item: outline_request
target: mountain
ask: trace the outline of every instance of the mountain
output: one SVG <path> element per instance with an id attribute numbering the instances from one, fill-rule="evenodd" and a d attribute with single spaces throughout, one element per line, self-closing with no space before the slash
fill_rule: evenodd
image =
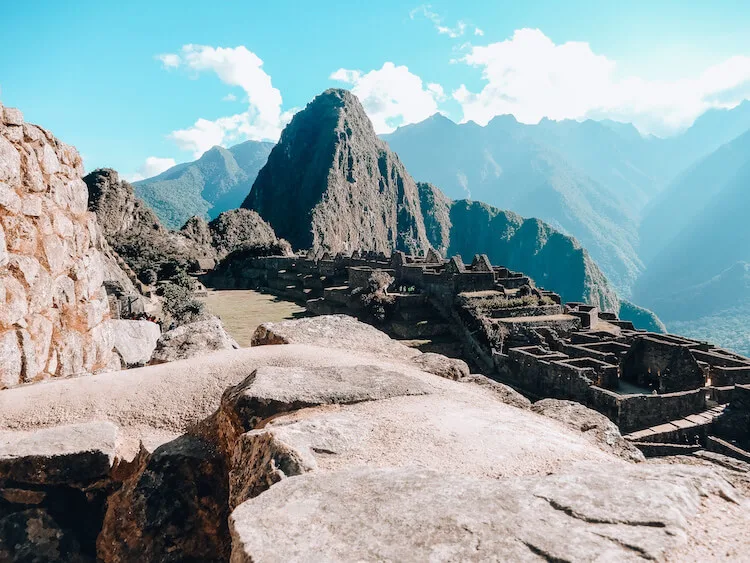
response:
<path id="1" fill-rule="evenodd" d="M 157 176 L 134 183 L 136 194 L 146 202 L 156 213 L 167 228 L 178 229 L 192 216 L 215 219 L 221 212 L 239 207 L 273 147 L 273 143 L 253 141 L 248 141 L 227 149 L 219 146 L 215 146 L 202 155 L 198 160 L 177 165 Z"/>
<path id="2" fill-rule="evenodd" d="M 139 277 L 145 278 L 147 270 L 152 270 L 161 279 L 166 279 L 174 273 L 175 265 L 186 267 L 196 260 L 204 258 L 221 259 L 234 250 L 250 246 L 262 253 L 284 254 L 288 251 L 288 242 L 277 239 L 271 227 L 255 212 L 244 209 L 235 209 L 223 212 L 208 224 L 202 217 L 194 216 L 187 220 L 180 231 L 171 231 L 164 227 L 155 213 L 141 200 L 136 196 L 133 186 L 120 178 L 118 173 L 111 169 L 98 169 L 82 178 L 88 188 L 88 209 L 95 213 L 106 241 Z"/>
<path id="3" fill-rule="evenodd" d="M 633 132 L 616 130 L 596 122 L 557 122 L 546 120 L 535 126 L 519 124 L 512 116 L 495 117 L 485 128 L 471 123 L 458 125 L 439 114 L 423 122 L 400 128 L 392 134 L 383 136 L 417 178 L 441 186 L 449 197 L 475 199 L 528 216 L 536 217 L 577 238 L 589 251 L 613 283 L 626 294 L 644 267 L 637 255 L 636 198 L 623 196 L 636 186 L 644 202 L 655 189 L 655 180 L 632 164 L 628 152 L 636 152 Z M 584 173 L 579 166 L 586 166 L 591 175 Z"/>
<path id="4" fill-rule="evenodd" d="M 243 206 L 255 210 L 272 225 L 277 234 L 289 240 L 295 248 L 322 248 L 333 251 L 363 249 L 380 251 L 403 250 L 407 252 L 423 252 L 432 246 L 446 255 L 459 254 L 468 259 L 479 253 L 487 253 L 492 261 L 529 274 L 543 287 L 558 292 L 567 300 L 583 300 L 597 304 L 610 311 L 619 309 L 618 299 L 611 286 L 589 255 L 575 240 L 538 219 L 527 219 L 480 202 L 451 200 L 434 185 L 414 181 L 398 158 L 375 133 L 357 97 L 344 90 L 327 90 L 294 117 L 268 158 Z"/>
<path id="5" fill-rule="evenodd" d="M 709 155 L 701 159 L 676 177 L 647 207 L 640 228 L 641 256 L 647 263 L 652 260 L 684 229 L 700 217 L 704 209 L 718 194 L 750 158 L 750 129 L 746 132 Z"/>
<path id="6" fill-rule="evenodd" d="M 271 224 L 277 234 L 286 239 L 296 248 L 324 248 L 333 252 L 366 248 L 378 251 L 401 250 L 412 253 L 426 251 L 429 246 L 420 210 L 417 186 L 400 161 L 376 135 L 364 109 L 354 95 L 345 90 L 331 89 L 318 96 L 296 115 L 282 133 L 280 141 L 272 150 L 265 165 L 261 170 L 243 206 L 256 211 Z"/>
<path id="7" fill-rule="evenodd" d="M 652 259 L 648 269 L 635 288 L 636 300 L 657 312 L 670 329 L 677 328 L 689 335 L 703 336 L 742 351 L 750 351 L 750 341 L 747 337 L 743 348 L 736 348 L 736 336 L 750 332 L 750 276 L 747 271 L 750 260 L 750 222 L 747 217 L 750 206 L 750 152 L 745 151 L 744 164 L 736 166 L 742 155 L 737 153 L 738 147 L 746 147 L 750 137 L 746 134 L 707 158 L 681 178 L 681 183 L 673 188 L 672 213 L 679 213 L 684 201 L 696 211 L 681 221 L 684 225 Z M 665 215 L 665 221 L 671 229 L 675 225 Z"/>
<path id="8" fill-rule="evenodd" d="M 632 125 L 609 120 L 559 121 L 543 119 L 536 125 L 520 124 L 510 115 L 496 116 L 484 128 L 473 122 L 458 125 L 439 113 L 420 123 L 405 126 L 383 137 L 417 179 L 441 186 L 449 197 L 475 199 L 528 216 L 536 217 L 577 238 L 623 295 L 628 296 L 636 280 L 645 269 L 644 260 L 651 260 L 663 243 L 659 229 L 653 227 L 664 219 L 665 213 L 659 202 L 671 199 L 660 194 L 683 171 L 750 128 L 750 102 L 746 101 L 733 109 L 712 109 L 700 116 L 690 128 L 678 135 L 664 139 L 640 134 Z"/>
<path id="9" fill-rule="evenodd" d="M 515 213 L 498 209 L 481 202 L 460 200 L 452 204 L 450 210 L 450 241 L 448 255 L 459 255 L 469 258 L 478 253 L 487 254 L 492 263 L 501 264 L 529 275 L 539 286 L 558 292 L 565 301 L 583 301 L 596 304 L 606 311 L 619 311 L 619 300 L 605 277 L 584 249 L 574 239 L 559 232 L 538 219 L 525 219 Z"/>

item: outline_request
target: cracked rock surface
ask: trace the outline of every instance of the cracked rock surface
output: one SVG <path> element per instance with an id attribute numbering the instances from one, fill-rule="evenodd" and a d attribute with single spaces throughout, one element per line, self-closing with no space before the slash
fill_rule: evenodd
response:
<path id="1" fill-rule="evenodd" d="M 280 482 L 261 495 L 240 505 L 229 518 L 233 541 L 232 561 L 299 561 L 314 551 L 318 558 L 328 561 L 370 560 L 477 561 L 642 561 L 662 558 L 669 548 L 684 541 L 690 531 L 689 520 L 696 515 L 703 499 L 710 497 L 721 503 L 734 504 L 729 484 L 710 470 L 674 466 L 658 470 L 642 465 L 583 464 L 567 471 L 542 476 L 495 480 L 464 476 L 415 467 L 388 468 L 356 467 L 329 474 L 312 473 Z"/>

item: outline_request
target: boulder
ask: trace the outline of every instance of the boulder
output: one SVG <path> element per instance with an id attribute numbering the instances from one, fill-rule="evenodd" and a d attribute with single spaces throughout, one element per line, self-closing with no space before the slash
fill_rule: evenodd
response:
<path id="1" fill-rule="evenodd" d="M 0 431 L 0 482 L 7 481 L 32 485 L 84 484 L 94 482 L 107 476 L 114 463 L 118 432 L 117 426 L 109 422 L 100 421 L 58 426 L 28 431 Z"/>
<path id="2" fill-rule="evenodd" d="M 456 380 L 460 380 L 470 375 L 470 370 L 468 364 L 462 360 L 448 357 L 440 354 L 432 353 L 425 353 L 414 357 L 413 361 L 421 370 L 449 379 Z"/>
<path id="3" fill-rule="evenodd" d="M 452 560 L 547 561 L 626 561 L 662 559 L 670 549 L 685 543 L 691 528 L 689 521 L 697 516 L 702 503 L 731 505 L 731 487 L 715 473 L 697 468 L 677 467 L 653 469 L 643 465 L 583 465 L 573 472 L 500 480 L 462 476 L 421 468 L 354 468 L 329 474 L 314 473 L 283 481 L 259 496 L 247 501 L 231 512 L 230 523 L 233 545 L 231 561 L 300 560 L 312 553 L 322 561 L 378 560 L 397 561 L 405 560 L 438 561 Z"/>
<path id="4" fill-rule="evenodd" d="M 623 438 L 617 426 L 605 416 L 576 402 L 564 400 L 550 399 L 543 399 L 533 404 L 531 408 L 534 412 L 558 421 L 569 427 L 581 432 L 584 436 L 603 450 L 630 461 L 639 462 L 645 459 L 642 453 L 633 445 Z"/>
<path id="5" fill-rule="evenodd" d="M 81 554 L 81 547 L 75 535 L 69 530 L 62 528 L 46 510 L 36 508 L 12 513 L 0 518 L 0 560 L 11 562 L 58 563 L 83 563 L 94 559 Z"/>
<path id="6" fill-rule="evenodd" d="M 253 335 L 251 346 L 283 344 L 303 344 L 323 346 L 339 349 L 353 350 L 377 356 L 403 359 L 419 356 L 420 352 L 393 340 L 384 333 L 371 326 L 346 315 L 326 315 L 315 317 L 261 324 Z"/>
<path id="7" fill-rule="evenodd" d="M 126 366 L 131 367 L 141 366 L 147 364 L 151 358 L 161 334 L 159 324 L 143 320 L 138 321 L 132 320 L 109 320 L 112 337 L 112 342 L 115 350 L 119 355 Z"/>
<path id="8" fill-rule="evenodd" d="M 190 561 L 221 562 L 227 560 L 230 548 L 227 525 L 228 510 L 226 472 L 223 458 L 212 444 L 192 436 L 183 436 L 157 448 L 151 455 L 145 453 L 140 461 L 142 468 L 125 481 L 121 489 L 110 497 L 101 532 L 97 541 L 97 558 L 106 561 Z"/>
<path id="9" fill-rule="evenodd" d="M 162 334 L 157 341 L 151 362 L 155 364 L 190 358 L 215 351 L 240 348 L 238 344 L 226 331 L 218 318 L 214 317 L 209 319 L 183 325 Z"/>
<path id="10" fill-rule="evenodd" d="M 230 476 L 230 500 L 232 507 L 281 480 L 311 471 L 329 472 L 360 465 L 378 467 L 418 465 L 449 473 L 457 473 L 482 477 L 501 477 L 551 472 L 584 459 L 604 461 L 613 459 L 573 433 L 561 432 L 559 427 L 539 416 L 495 401 L 491 393 L 472 385 L 450 382 L 447 388 L 437 387 L 443 381 L 435 377 L 436 385 L 431 387 L 406 387 L 404 392 L 395 394 L 387 388 L 372 395 L 346 393 L 350 400 L 334 409 L 324 405 L 312 408 L 311 403 L 285 403 L 295 410 L 286 414 L 282 412 L 266 418 L 248 418 L 260 410 L 257 406 L 244 412 L 239 407 L 221 409 L 237 421 L 252 420 L 235 431 L 256 428 L 240 436 L 234 445 Z M 271 402 L 262 397 L 250 399 L 263 406 Z M 366 371 L 362 365 L 346 372 L 353 374 Z M 287 388 L 283 383 L 277 393 Z M 268 374 L 267 381 L 276 380 Z"/>
<path id="11" fill-rule="evenodd" d="M 467 383 L 473 383 L 484 387 L 491 391 L 500 401 L 509 405 L 522 409 L 527 409 L 531 407 L 531 401 L 518 392 L 508 386 L 495 381 L 481 374 L 472 374 L 460 381 Z"/>
<path id="12" fill-rule="evenodd" d="M 293 368 L 263 367 L 256 370 L 240 383 L 227 389 L 223 394 L 218 415 L 219 429 L 224 446 L 231 453 L 231 446 L 238 435 L 257 427 L 262 421 L 283 413 L 319 405 L 348 404 L 385 399 L 400 396 L 426 394 L 433 389 L 429 384 L 415 377 L 373 365 L 357 365 L 344 367 L 307 368 L 301 367 Z"/>

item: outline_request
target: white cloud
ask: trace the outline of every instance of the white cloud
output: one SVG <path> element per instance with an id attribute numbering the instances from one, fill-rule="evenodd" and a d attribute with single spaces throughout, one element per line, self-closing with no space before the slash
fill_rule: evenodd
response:
<path id="1" fill-rule="evenodd" d="M 248 110 L 242 113 L 220 118 L 212 121 L 201 117 L 189 128 L 175 131 L 169 135 L 183 150 L 190 150 L 196 158 L 213 146 L 246 139 L 259 140 L 277 140 L 286 121 L 281 109 L 282 99 L 280 91 L 272 86 L 271 77 L 262 69 L 263 61 L 254 53 L 243 46 L 232 48 L 215 47 L 189 44 L 182 47 L 180 54 L 159 55 L 160 60 L 170 68 L 180 66 L 198 73 L 208 71 L 215 73 L 222 82 L 231 86 L 240 86 L 247 96 Z"/>
<path id="2" fill-rule="evenodd" d="M 440 34 L 446 35 L 451 38 L 457 38 L 464 35 L 468 28 L 473 27 L 475 35 L 483 35 L 483 31 L 475 26 L 474 27 L 462 20 L 458 20 L 455 26 L 451 27 L 444 24 L 441 16 L 432 10 L 430 4 L 425 4 L 411 10 L 409 16 L 413 20 L 418 16 L 422 16 L 430 21 L 438 32 Z"/>
<path id="3" fill-rule="evenodd" d="M 144 164 L 140 167 L 136 173 L 124 175 L 124 177 L 127 181 L 134 182 L 158 175 L 176 165 L 176 161 L 171 158 L 163 158 L 151 156 L 146 158 Z"/>
<path id="4" fill-rule="evenodd" d="M 339 69 L 330 75 L 331 79 L 341 81 L 352 85 L 351 91 L 360 99 L 377 133 L 387 133 L 393 131 L 397 126 L 422 121 L 438 111 L 437 101 L 445 97 L 442 87 L 437 84 L 429 84 L 425 87 L 420 77 L 410 72 L 406 66 L 397 66 L 390 62 L 386 62 L 381 69 L 370 71 L 366 73 L 356 70 Z"/>
<path id="5" fill-rule="evenodd" d="M 222 98 L 222 101 L 233 102 L 237 100 L 236 94 L 230 93 L 228 94 Z"/>
<path id="6" fill-rule="evenodd" d="M 616 62 L 602 55 L 595 54 L 587 42 L 568 42 L 556 45 L 538 29 L 522 29 L 516 31 L 511 39 L 483 46 L 473 46 L 461 61 L 481 69 L 486 85 L 476 94 L 462 84 L 452 95 L 462 105 L 464 121 L 472 120 L 483 125 L 496 115 L 512 114 L 521 122 L 536 123 L 543 117 L 558 119 L 609 118 L 631 122 L 642 132 L 663 135 L 674 133 L 690 125 L 696 117 L 711 107 L 732 107 L 750 96 L 750 57 L 737 56 L 709 68 L 699 76 L 672 81 L 654 81 L 631 76 L 619 77 Z"/>
<path id="7" fill-rule="evenodd" d="M 180 64 L 180 57 L 175 54 L 162 54 L 155 57 L 162 62 L 164 68 L 170 69 L 171 68 L 177 68 Z"/>
<path id="8" fill-rule="evenodd" d="M 341 68 L 331 74 L 329 78 L 335 80 L 347 83 L 352 84 L 356 82 L 360 79 L 362 75 L 361 71 L 355 70 L 349 70 Z"/>

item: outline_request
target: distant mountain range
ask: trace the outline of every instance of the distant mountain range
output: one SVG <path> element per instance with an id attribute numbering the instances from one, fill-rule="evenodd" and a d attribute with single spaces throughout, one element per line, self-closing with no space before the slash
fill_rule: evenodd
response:
<path id="1" fill-rule="evenodd" d="M 422 250 L 426 240 L 444 253 L 488 252 L 496 262 L 509 259 L 491 245 L 494 238 L 518 236 L 497 228 L 498 220 L 512 226 L 515 216 L 539 218 L 536 238 L 543 238 L 548 229 L 571 240 L 571 248 L 585 248 L 604 274 L 607 296 L 615 287 L 620 296 L 653 309 L 672 325 L 689 334 L 693 322 L 699 335 L 711 334 L 707 322 L 721 312 L 734 328 L 744 306 L 750 307 L 744 264 L 747 260 L 743 211 L 750 140 L 750 101 L 730 110 L 709 110 L 682 134 L 665 139 L 641 135 L 632 125 L 608 120 L 576 122 L 543 120 L 535 125 L 520 124 L 511 116 L 497 116 L 484 128 L 472 122 L 458 125 L 439 114 L 381 137 L 387 145 L 372 139 L 361 145 L 364 128 L 323 127 L 317 138 L 307 129 L 321 125 L 312 119 L 304 130 L 309 144 L 282 138 L 283 147 L 296 153 L 271 155 L 272 143 L 247 142 L 228 149 L 214 147 L 195 162 L 178 165 L 158 176 L 136 183 L 136 190 L 168 227 L 179 228 L 192 214 L 211 218 L 242 203 L 258 211 L 298 248 L 337 240 L 362 245 L 335 216 L 351 214 L 360 203 L 366 208 L 355 226 L 382 246 Z M 621 310 L 658 329 L 659 321 L 649 312 L 624 301 Z M 270 155 L 274 161 L 252 193 L 250 188 Z M 288 187 L 283 197 L 274 192 L 280 184 Z M 535 273 L 541 284 L 550 270 Z M 434 198 L 431 203 L 416 202 L 416 197 Z M 379 187 L 377 193 L 368 192 L 371 183 Z M 333 172 L 340 186 L 326 177 Z M 512 228 L 513 233 L 535 230 Z M 338 160 L 328 167 L 332 153 Z M 532 265 L 514 266 L 529 271 Z"/>
<path id="2" fill-rule="evenodd" d="M 750 130 L 730 143 L 726 144 L 679 176 L 652 206 L 641 227 L 653 242 L 654 254 L 645 273 L 637 283 L 634 293 L 638 302 L 658 310 L 670 326 L 673 322 L 689 335 L 709 338 L 713 333 L 722 334 L 735 350 L 750 354 L 750 201 Z"/>
<path id="3" fill-rule="evenodd" d="M 639 241 L 639 223 L 650 204 L 677 175 L 692 164 L 750 128 L 750 101 L 730 110 L 711 110 L 699 118 L 692 127 L 680 135 L 666 139 L 642 136 L 632 125 L 608 121 L 555 121 L 544 119 L 535 125 L 520 124 L 511 116 L 497 116 L 483 128 L 472 122 L 459 125 L 438 114 L 420 123 L 405 126 L 384 137 L 416 179 L 437 184 L 450 197 L 475 199 L 512 210 L 526 217 L 537 217 L 578 239 L 591 254 L 623 296 L 630 296 L 633 285 L 645 269 L 644 256 L 650 257 L 651 240 Z"/>
<path id="4" fill-rule="evenodd" d="M 239 207 L 250 190 L 259 170 L 263 167 L 274 144 L 267 142 L 248 141 L 227 149 L 216 145 L 202 155 L 198 160 L 177 165 L 157 176 L 134 183 L 136 194 L 152 208 L 165 226 L 171 229 L 180 229 L 191 216 L 198 216 L 205 219 L 214 219 L 222 212 Z"/>

